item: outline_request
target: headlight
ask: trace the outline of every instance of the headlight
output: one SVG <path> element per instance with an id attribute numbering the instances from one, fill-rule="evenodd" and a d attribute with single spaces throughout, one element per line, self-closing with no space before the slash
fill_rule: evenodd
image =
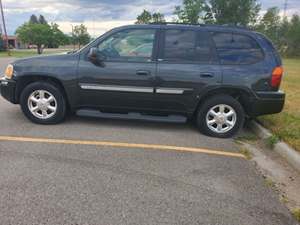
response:
<path id="1" fill-rule="evenodd" d="M 14 70 L 13 72 L 13 65 L 9 64 L 6 69 L 4 74 L 5 76 L 5 78 L 10 79 L 12 78 Z"/>

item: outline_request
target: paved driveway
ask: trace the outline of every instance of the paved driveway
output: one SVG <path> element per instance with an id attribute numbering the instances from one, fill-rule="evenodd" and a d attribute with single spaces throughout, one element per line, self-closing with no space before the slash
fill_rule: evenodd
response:
<path id="1" fill-rule="evenodd" d="M 70 224 L 111 225 L 126 224 L 135 225 L 156 224 L 248 225 L 283 225 L 296 224 L 285 207 L 279 201 L 276 194 L 267 187 L 263 179 L 251 162 L 244 159 L 239 152 L 239 148 L 232 139 L 217 139 L 203 136 L 190 124 L 173 124 L 79 118 L 74 116 L 69 118 L 62 124 L 51 126 L 43 126 L 30 123 L 21 112 L 19 106 L 11 104 L 0 98 L 0 224 Z M 8 61 L 0 58 L 1 69 Z"/>

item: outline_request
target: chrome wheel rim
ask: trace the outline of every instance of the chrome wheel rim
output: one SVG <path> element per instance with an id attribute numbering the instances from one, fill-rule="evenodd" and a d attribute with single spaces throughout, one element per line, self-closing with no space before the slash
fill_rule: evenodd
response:
<path id="1" fill-rule="evenodd" d="M 28 108 L 31 113 L 37 118 L 42 119 L 48 119 L 52 117 L 56 114 L 57 108 L 57 102 L 54 96 L 49 92 L 45 90 L 36 90 L 29 96 L 28 101 Z"/>
<path id="2" fill-rule="evenodd" d="M 214 132 L 219 133 L 225 133 L 231 130 L 235 126 L 237 118 L 237 115 L 235 111 L 231 106 L 224 104 L 218 104 L 220 105 L 213 106 L 208 112 L 206 116 L 206 123 L 209 129 Z"/>

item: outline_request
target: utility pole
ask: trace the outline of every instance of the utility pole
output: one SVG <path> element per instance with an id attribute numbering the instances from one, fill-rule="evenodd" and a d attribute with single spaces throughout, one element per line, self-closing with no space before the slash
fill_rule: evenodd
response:
<path id="1" fill-rule="evenodd" d="M 75 51 L 75 46 L 74 33 L 74 29 L 73 24 L 70 24 L 72 28 L 72 41 L 73 47 L 73 51 Z"/>
<path id="2" fill-rule="evenodd" d="M 5 39 L 5 46 L 7 50 L 9 56 L 10 56 L 10 52 L 8 38 L 6 27 L 5 22 L 4 12 L 2 2 L 2 0 L 0 0 L 0 5 L 1 11 L 2 21 L 4 33 Z"/>
<path id="3" fill-rule="evenodd" d="M 285 0 L 284 3 L 284 12 L 283 16 L 285 19 L 287 10 L 288 4 L 288 0 Z"/>

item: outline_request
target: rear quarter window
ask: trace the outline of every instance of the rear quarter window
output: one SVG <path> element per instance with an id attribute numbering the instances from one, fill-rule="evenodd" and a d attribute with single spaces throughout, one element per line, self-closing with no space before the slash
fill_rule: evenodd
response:
<path id="1" fill-rule="evenodd" d="M 282 65 L 282 61 L 280 55 L 274 46 L 274 45 L 268 38 L 263 35 L 259 33 L 257 33 L 258 37 L 261 38 L 261 39 L 267 47 L 267 48 L 273 55 L 278 66 Z"/>
<path id="2" fill-rule="evenodd" d="M 213 32 L 212 35 L 221 64 L 226 65 L 236 65 L 249 64 L 253 64 L 260 61 L 265 57 L 262 50 L 256 41 L 256 40 L 246 35 L 240 34 L 220 32 Z"/>

